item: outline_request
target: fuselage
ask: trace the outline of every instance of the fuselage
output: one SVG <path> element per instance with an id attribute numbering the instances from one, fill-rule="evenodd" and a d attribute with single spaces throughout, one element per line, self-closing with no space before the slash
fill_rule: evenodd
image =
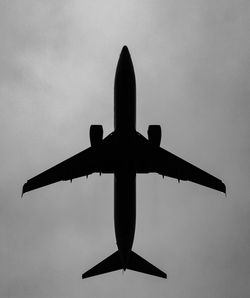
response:
<path id="1" fill-rule="evenodd" d="M 115 76 L 114 95 L 114 125 L 115 131 L 120 139 L 118 148 L 119 154 L 122 158 L 118 167 L 114 174 L 114 216 L 116 240 L 124 271 L 128 261 L 130 252 L 132 248 L 135 233 L 136 211 L 136 173 L 133 164 L 134 164 L 132 150 L 133 139 L 136 131 L 136 85 L 134 69 L 129 52 L 126 46 L 124 46 L 120 55 L 118 62 Z"/>

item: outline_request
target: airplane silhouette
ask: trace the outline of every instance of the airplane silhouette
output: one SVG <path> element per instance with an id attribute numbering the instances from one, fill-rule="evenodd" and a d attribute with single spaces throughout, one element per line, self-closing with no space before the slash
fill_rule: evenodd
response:
<path id="1" fill-rule="evenodd" d="M 90 125 L 90 147 L 83 151 L 28 180 L 23 187 L 23 193 L 60 181 L 70 180 L 83 176 L 87 176 L 93 173 L 114 173 L 114 211 L 115 233 L 118 250 L 107 258 L 83 274 L 81 278 L 85 278 L 117 270 L 124 270 L 128 269 L 165 278 L 168 278 L 165 273 L 132 251 L 132 247 L 134 239 L 136 218 L 136 173 L 157 173 L 163 176 L 167 176 L 181 180 L 187 180 L 226 193 L 226 186 L 222 181 L 160 147 L 161 135 L 161 125 L 148 125 L 148 139 L 136 131 L 136 85 L 134 69 L 128 48 L 124 45 L 120 55 L 115 75 L 114 94 L 114 131 L 104 139 L 102 125 Z"/>

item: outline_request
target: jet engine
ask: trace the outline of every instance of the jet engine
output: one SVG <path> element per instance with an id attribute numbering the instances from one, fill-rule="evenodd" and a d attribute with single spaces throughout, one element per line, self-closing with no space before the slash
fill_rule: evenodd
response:
<path id="1" fill-rule="evenodd" d="M 149 125 L 147 133 L 148 133 L 148 138 L 151 144 L 155 145 L 156 146 L 160 146 L 161 138 L 161 126 L 159 125 Z"/>
<path id="2" fill-rule="evenodd" d="M 99 144 L 100 144 L 101 140 L 102 142 L 103 136 L 103 129 L 102 125 L 92 125 L 91 124 L 89 133 L 91 146 L 95 146 Z"/>

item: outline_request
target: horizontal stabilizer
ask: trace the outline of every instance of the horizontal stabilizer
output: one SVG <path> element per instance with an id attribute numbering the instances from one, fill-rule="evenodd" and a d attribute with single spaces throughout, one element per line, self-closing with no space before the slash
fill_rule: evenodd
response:
<path id="1" fill-rule="evenodd" d="M 120 256 L 118 251 L 117 251 L 111 255 L 101 262 L 83 274 L 82 275 L 82 279 L 97 275 L 98 275 L 122 269 L 122 266 Z"/>
<path id="2" fill-rule="evenodd" d="M 127 266 L 127 270 L 128 269 L 141 272 L 147 274 L 158 276 L 158 277 L 167 278 L 167 274 L 162 271 L 144 259 L 135 253 L 136 252 L 131 251 L 130 253 L 129 262 Z"/>

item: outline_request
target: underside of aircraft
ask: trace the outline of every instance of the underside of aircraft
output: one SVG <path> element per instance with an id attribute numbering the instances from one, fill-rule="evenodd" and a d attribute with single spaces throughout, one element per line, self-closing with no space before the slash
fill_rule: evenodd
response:
<path id="1" fill-rule="evenodd" d="M 161 137 L 161 127 L 157 125 L 150 125 L 148 129 L 148 139 L 136 131 L 136 89 L 134 69 L 128 49 L 125 45 L 120 55 L 116 71 L 114 94 L 114 131 L 104 138 L 102 125 L 90 125 L 90 147 L 34 177 L 28 180 L 23 187 L 23 193 L 60 181 L 72 180 L 79 177 L 88 176 L 93 173 L 114 174 L 115 191 L 114 196 L 114 206 L 115 232 L 118 250 L 103 261 L 82 275 L 84 278 L 121 269 L 122 270 L 128 269 L 166 278 L 167 274 L 162 271 L 132 251 L 135 230 L 136 212 L 136 174 L 157 173 L 163 177 L 167 176 L 182 181 L 189 181 L 226 193 L 225 184 L 219 179 L 168 151 L 160 147 Z"/>

